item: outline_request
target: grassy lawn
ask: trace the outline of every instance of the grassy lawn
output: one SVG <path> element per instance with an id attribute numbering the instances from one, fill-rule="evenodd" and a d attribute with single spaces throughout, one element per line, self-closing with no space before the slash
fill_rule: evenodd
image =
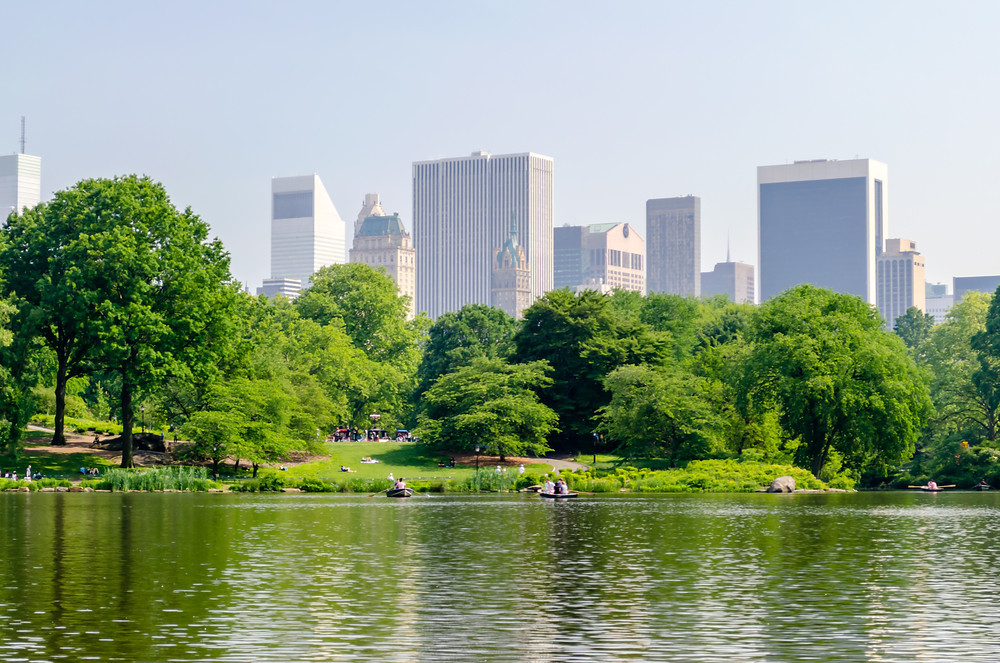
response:
<path id="1" fill-rule="evenodd" d="M 0 468 L 4 472 L 17 471 L 19 475 L 23 474 L 26 468 L 30 463 L 33 473 L 40 472 L 45 476 L 53 476 L 82 477 L 79 472 L 80 467 L 97 467 L 103 472 L 106 468 L 118 466 L 104 458 L 87 453 L 55 454 L 39 453 L 28 449 L 16 462 L 11 456 L 0 456 Z"/>
<path id="2" fill-rule="evenodd" d="M 349 475 L 340 471 L 340 466 L 345 465 L 352 470 L 349 476 L 360 478 L 386 478 L 391 471 L 396 478 L 447 478 L 460 479 L 475 473 L 475 466 L 439 467 L 438 464 L 447 462 L 449 457 L 434 452 L 425 445 L 413 443 L 379 442 L 330 442 L 325 446 L 330 455 L 329 459 L 309 462 L 288 469 L 290 476 L 330 479 L 342 478 Z M 551 466 L 542 463 L 526 466 L 526 471 L 547 472 L 551 470 Z M 380 462 L 372 464 L 360 463 L 362 457 L 370 457 Z"/>
<path id="3" fill-rule="evenodd" d="M 626 462 L 620 456 L 609 454 L 596 454 L 597 462 L 595 466 L 593 462 L 594 456 L 592 453 L 579 453 L 574 458 L 574 460 L 600 470 L 613 470 L 619 467 L 629 466 L 641 469 L 660 470 L 665 470 L 670 469 L 669 461 L 662 459 L 655 459 L 651 458 L 643 459 L 631 459 Z"/>
<path id="4" fill-rule="evenodd" d="M 53 434 L 49 432 L 43 431 L 30 430 L 24 432 L 22 438 L 24 445 L 28 447 L 35 446 L 48 446 Z"/>

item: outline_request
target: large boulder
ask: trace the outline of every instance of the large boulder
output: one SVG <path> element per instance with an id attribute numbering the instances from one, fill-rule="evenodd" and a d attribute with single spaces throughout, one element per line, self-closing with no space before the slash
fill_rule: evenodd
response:
<path id="1" fill-rule="evenodd" d="M 793 477 L 787 475 L 778 477 L 771 483 L 767 490 L 770 493 L 791 493 L 795 491 L 795 481 Z"/>
<path id="2" fill-rule="evenodd" d="M 133 451 L 150 451 L 162 453 L 166 452 L 166 444 L 164 438 L 161 434 L 138 432 L 133 432 L 132 441 Z M 114 451 L 121 451 L 123 447 L 123 438 L 120 436 L 105 440 L 92 446 Z"/>

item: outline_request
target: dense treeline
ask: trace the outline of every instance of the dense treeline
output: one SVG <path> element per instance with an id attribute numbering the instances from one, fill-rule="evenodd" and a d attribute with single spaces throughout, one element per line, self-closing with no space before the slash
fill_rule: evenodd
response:
<path id="1" fill-rule="evenodd" d="M 36 413 L 55 415 L 55 444 L 63 443 L 66 416 L 121 421 L 125 466 L 130 466 L 133 428 L 171 429 L 195 443 L 187 452 L 215 464 L 234 456 L 256 467 L 315 447 L 333 429 L 411 428 L 427 443 L 506 456 L 559 451 L 604 450 L 673 467 L 704 459 L 746 459 L 798 465 L 824 481 L 878 484 L 905 467 L 905 481 L 932 475 L 962 480 L 1000 475 L 1000 305 L 994 296 L 968 294 L 941 326 L 914 309 L 898 320 L 896 334 L 885 331 L 877 312 L 858 298 L 801 285 L 758 307 L 660 294 L 552 291 L 534 303 L 519 322 L 492 307 L 470 305 L 432 321 L 423 316 L 407 321 L 407 303 L 384 273 L 356 263 L 322 268 L 300 298 L 269 300 L 242 292 L 229 274 L 228 255 L 195 213 L 174 208 L 162 186 L 145 177 L 86 180 L 31 210 L 9 216 L 0 237 L 0 440 L 6 452 L 16 452 L 25 423 Z"/>

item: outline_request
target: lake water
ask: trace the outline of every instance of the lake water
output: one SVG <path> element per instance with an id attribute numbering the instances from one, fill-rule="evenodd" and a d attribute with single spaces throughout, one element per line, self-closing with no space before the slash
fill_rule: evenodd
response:
<path id="1" fill-rule="evenodd" d="M 896 493 L 817 495 L 596 496 L 555 503 L 528 496 L 429 496 L 393 501 L 381 495 L 0 494 L 0 661 L 584 661 L 997 661 L 1000 657 L 1000 610 L 997 575 L 1000 565 L 1000 493 Z"/>

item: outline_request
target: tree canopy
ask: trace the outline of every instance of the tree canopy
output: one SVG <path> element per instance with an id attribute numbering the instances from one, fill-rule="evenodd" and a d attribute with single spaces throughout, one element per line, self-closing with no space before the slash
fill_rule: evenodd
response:
<path id="1" fill-rule="evenodd" d="M 474 358 L 470 364 L 438 378 L 425 393 L 426 410 L 419 415 L 417 432 L 426 441 L 452 449 L 471 450 L 478 445 L 484 453 L 500 455 L 501 459 L 509 455 L 542 454 L 550 450 L 546 438 L 556 430 L 557 415 L 539 401 L 536 392 L 551 385 L 550 370 L 545 361 L 511 365 L 498 359 Z"/>
<path id="2" fill-rule="evenodd" d="M 590 442 L 596 423 L 595 414 L 610 399 L 604 389 L 604 379 L 613 369 L 629 364 L 662 365 L 668 356 L 669 341 L 636 320 L 618 317 L 611 308 L 609 297 L 590 290 L 576 295 L 565 289 L 548 292 L 525 311 L 522 325 L 514 337 L 515 350 L 513 360 L 524 363 L 545 360 L 552 368 L 553 384 L 542 392 L 542 401 L 558 414 L 561 433 L 553 439 L 564 448 L 572 448 Z"/>
<path id="3" fill-rule="evenodd" d="M 883 330 L 879 314 L 859 298 L 802 285 L 762 304 L 755 314 L 749 338 L 751 346 L 746 362 L 749 388 L 761 396 L 761 402 L 777 409 L 782 427 L 798 440 L 797 458 L 818 477 L 834 451 L 843 456 L 848 467 L 858 471 L 872 467 L 887 469 L 910 457 L 930 409 L 927 384 L 897 336 Z"/>

